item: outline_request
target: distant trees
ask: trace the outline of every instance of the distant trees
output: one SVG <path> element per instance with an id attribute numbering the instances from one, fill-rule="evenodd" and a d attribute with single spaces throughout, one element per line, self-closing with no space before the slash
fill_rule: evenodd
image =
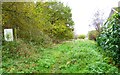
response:
<path id="1" fill-rule="evenodd" d="M 94 14 L 92 21 L 92 23 L 88 26 L 94 27 L 95 30 L 92 30 L 88 32 L 88 39 L 93 40 L 97 41 L 96 40 L 97 37 L 101 31 L 101 28 L 103 24 L 104 20 L 103 16 L 104 17 L 103 15 L 105 14 L 99 10 L 97 10 Z"/>
<path id="2" fill-rule="evenodd" d="M 99 32 L 95 30 L 92 30 L 88 32 L 88 38 L 89 40 L 93 40 L 96 41 L 96 39 L 99 34 Z"/>
<path id="3" fill-rule="evenodd" d="M 2 24 L 3 28 L 16 28 L 17 30 L 17 37 L 20 38 L 24 39 L 28 41 L 33 41 L 37 43 L 42 41 L 42 43 L 46 41 L 46 40 L 50 41 L 50 40 L 55 42 L 55 40 L 60 41 L 60 40 L 64 40 L 73 38 L 73 27 L 74 23 L 71 17 L 72 17 L 71 10 L 68 6 L 64 6 L 63 3 L 59 2 L 38 2 L 35 4 L 31 2 L 4 2 L 2 5 L 2 16 L 3 20 Z M 45 42 L 48 43 L 50 42 Z"/>
<path id="4" fill-rule="evenodd" d="M 101 27 L 103 24 L 104 19 L 103 16 L 104 13 L 99 10 L 97 10 L 94 14 L 93 20 L 91 24 L 89 25 L 93 27 L 94 27 L 96 31 L 100 32 L 101 31 Z"/>
<path id="5" fill-rule="evenodd" d="M 86 35 L 82 34 L 77 37 L 80 39 L 85 39 Z"/>

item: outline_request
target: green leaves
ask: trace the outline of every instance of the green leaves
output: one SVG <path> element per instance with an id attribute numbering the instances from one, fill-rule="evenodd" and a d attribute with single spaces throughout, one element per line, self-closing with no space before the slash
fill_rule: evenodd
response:
<path id="1" fill-rule="evenodd" d="M 99 34 L 99 32 L 95 30 L 90 31 L 88 32 L 88 36 L 89 40 L 96 40 L 96 39 Z"/>
<path id="2" fill-rule="evenodd" d="M 68 6 L 64 6 L 63 3 L 59 2 L 37 2 L 36 6 L 35 4 L 31 2 L 4 2 L 2 6 L 3 6 L 2 12 L 3 23 L 3 27 L 6 28 L 16 28 L 17 30 L 17 34 L 19 39 L 20 38 L 24 39 L 28 41 L 34 42 L 40 45 L 42 44 L 45 45 L 44 43 L 46 43 L 45 39 L 46 39 L 48 44 L 55 40 L 62 41 L 64 38 L 64 40 L 73 38 L 73 27 L 74 23 L 72 19 L 71 10 Z M 44 40 L 41 40 L 42 39 Z M 50 40 L 47 40 L 48 39 Z"/>
<path id="3" fill-rule="evenodd" d="M 21 40 L 18 41 L 14 43 L 10 43 L 4 47 L 3 48 L 3 54 L 4 58 L 2 61 L 2 69 L 3 73 L 39 73 L 116 73 L 118 72 L 116 67 L 113 66 L 108 64 L 110 58 L 103 55 L 102 49 L 99 47 L 97 45 L 95 41 L 87 40 L 82 40 L 70 41 L 59 44 L 50 48 L 36 47 L 36 45 L 28 44 Z M 9 51 L 8 53 L 4 53 L 5 50 L 6 52 L 6 48 L 9 49 L 17 48 L 13 50 L 17 50 L 19 51 L 14 53 L 14 55 L 9 57 L 8 55 Z M 18 57 L 19 58 L 15 57 L 18 55 Z M 19 52 L 20 55 L 19 56 L 18 53 Z M 24 53 L 26 54 L 22 54 L 22 52 Z M 15 44 L 18 43 L 20 44 Z M 24 55 L 26 56 L 23 56 Z M 14 57 L 16 58 L 13 58 Z"/>
<path id="4" fill-rule="evenodd" d="M 120 29 L 119 31 L 120 25 L 120 14 L 119 16 L 116 12 L 115 14 L 112 14 L 114 15 L 110 18 L 108 20 L 105 25 L 104 24 L 103 30 L 97 39 L 98 44 L 101 46 L 102 46 L 103 49 L 108 50 L 111 52 L 114 52 L 112 54 L 113 58 L 116 62 L 117 65 L 119 63 L 120 65 L 120 58 L 119 59 L 119 60 L 116 58 L 120 57 L 120 55 L 119 56 L 120 52 Z"/>
<path id="5" fill-rule="evenodd" d="M 86 36 L 83 34 L 82 34 L 77 37 L 80 39 L 85 39 Z"/>

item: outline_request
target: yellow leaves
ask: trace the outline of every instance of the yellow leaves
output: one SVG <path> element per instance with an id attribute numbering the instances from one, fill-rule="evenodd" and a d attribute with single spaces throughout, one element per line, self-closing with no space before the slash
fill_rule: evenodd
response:
<path id="1" fill-rule="evenodd" d="M 77 60 L 76 59 L 72 59 L 72 60 L 67 61 L 66 65 L 75 64 L 75 63 Z"/>
<path id="2" fill-rule="evenodd" d="M 10 67 L 9 67 L 8 71 L 12 73 L 15 69 L 15 68 L 16 67 L 12 66 Z"/>
<path id="3" fill-rule="evenodd" d="M 67 61 L 66 65 L 69 65 L 71 62 L 72 61 Z"/>

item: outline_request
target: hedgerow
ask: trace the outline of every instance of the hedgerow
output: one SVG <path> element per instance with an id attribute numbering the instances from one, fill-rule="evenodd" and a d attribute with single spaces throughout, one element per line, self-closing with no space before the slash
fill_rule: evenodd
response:
<path id="1" fill-rule="evenodd" d="M 85 35 L 83 34 L 82 34 L 77 37 L 80 39 L 85 39 Z"/>
<path id="2" fill-rule="evenodd" d="M 115 63 L 117 66 L 120 65 L 120 57 L 119 59 L 120 55 L 120 14 L 114 13 L 107 21 L 104 25 L 102 29 L 102 31 L 97 39 L 98 44 L 105 50 L 110 53 L 108 54 L 114 58 L 112 59 L 116 62 Z"/>

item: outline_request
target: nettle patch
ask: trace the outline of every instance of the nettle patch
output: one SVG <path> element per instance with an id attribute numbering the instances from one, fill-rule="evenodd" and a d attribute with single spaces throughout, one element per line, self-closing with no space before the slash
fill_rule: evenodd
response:
<path id="1" fill-rule="evenodd" d="M 104 25 L 101 33 L 97 39 L 98 44 L 105 50 L 108 52 L 109 52 L 110 56 L 112 56 L 114 61 L 115 61 L 115 64 L 119 64 L 120 66 L 120 57 L 119 59 L 120 55 L 120 14 L 115 13 L 115 14 L 112 15 L 112 17 L 110 17 L 106 23 Z"/>

